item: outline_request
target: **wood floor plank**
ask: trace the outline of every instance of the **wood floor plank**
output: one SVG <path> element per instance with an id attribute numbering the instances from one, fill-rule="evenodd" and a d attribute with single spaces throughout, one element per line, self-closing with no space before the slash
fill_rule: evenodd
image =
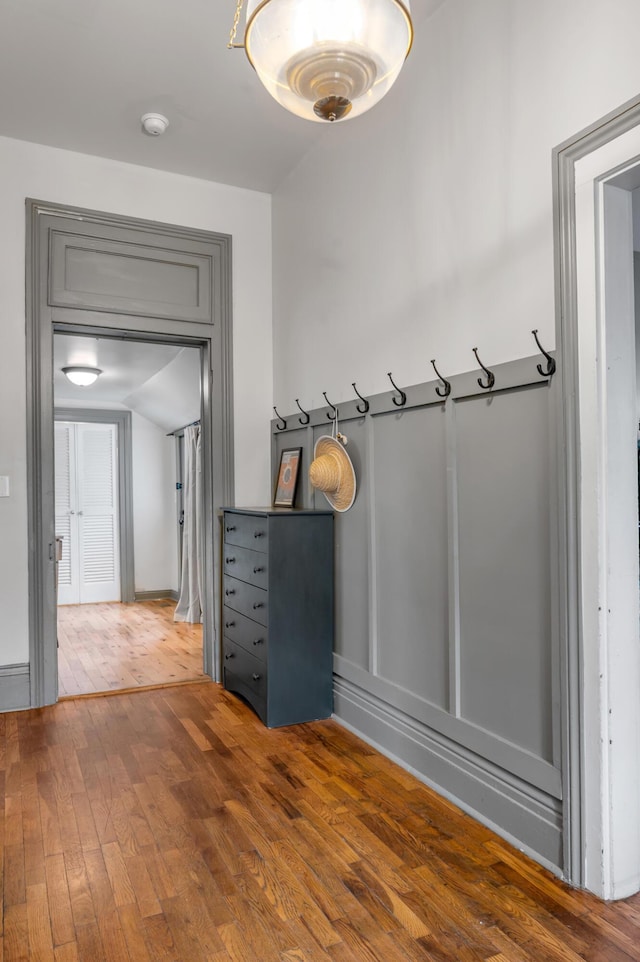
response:
<path id="1" fill-rule="evenodd" d="M 29 958 L 41 962 L 54 962 L 53 943 L 46 883 L 39 883 L 27 887 L 27 922 L 29 946 Z"/>
<path id="2" fill-rule="evenodd" d="M 64 853 L 64 862 L 72 914 L 77 936 L 79 927 L 87 926 L 95 922 L 96 918 L 92 895 L 82 849 L 76 848 Z"/>
<path id="3" fill-rule="evenodd" d="M 179 962 L 178 952 L 164 914 L 143 919 L 142 924 L 145 942 L 153 962 Z"/>
<path id="4" fill-rule="evenodd" d="M 47 857 L 44 863 L 48 901 L 51 923 L 53 943 L 56 947 L 75 940 L 75 930 L 66 871 L 63 854 Z"/>
<path id="5" fill-rule="evenodd" d="M 28 927 L 27 908 L 26 901 L 19 905 L 11 905 L 6 908 L 4 915 L 4 926 L 3 951 L 6 959 L 12 962 L 29 962 L 29 940 Z"/>
<path id="6" fill-rule="evenodd" d="M 54 951 L 55 962 L 80 962 L 78 952 L 77 943 L 74 941 L 57 947 Z"/>
<path id="7" fill-rule="evenodd" d="M 154 962 L 155 957 L 150 954 L 146 940 L 142 918 L 134 905 L 125 905 L 118 908 L 119 921 L 129 957 L 136 962 Z"/>
<path id="8" fill-rule="evenodd" d="M 574 891 L 330 720 L 269 732 L 243 702 L 210 682 L 183 688 L 167 688 L 62 703 L 40 711 L 0 715 L 0 788 L 4 789 L 0 837 L 3 907 L 0 962 L 301 962 L 640 962 L 640 896 L 607 905 L 585 893 Z"/>

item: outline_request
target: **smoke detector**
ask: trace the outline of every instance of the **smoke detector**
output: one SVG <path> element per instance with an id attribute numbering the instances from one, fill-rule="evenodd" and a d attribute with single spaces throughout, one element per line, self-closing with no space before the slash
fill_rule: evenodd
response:
<path id="1" fill-rule="evenodd" d="M 162 135 L 166 130 L 169 125 L 169 121 L 164 115 L 157 113 L 145 113 L 141 118 L 141 122 L 144 132 L 150 136 L 156 137 Z"/>

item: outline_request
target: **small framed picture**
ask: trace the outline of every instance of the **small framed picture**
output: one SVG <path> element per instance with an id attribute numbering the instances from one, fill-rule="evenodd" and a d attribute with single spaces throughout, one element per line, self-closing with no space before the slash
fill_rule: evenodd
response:
<path id="1" fill-rule="evenodd" d="M 273 502 L 274 506 L 294 507 L 302 451 L 301 447 L 282 449 Z"/>

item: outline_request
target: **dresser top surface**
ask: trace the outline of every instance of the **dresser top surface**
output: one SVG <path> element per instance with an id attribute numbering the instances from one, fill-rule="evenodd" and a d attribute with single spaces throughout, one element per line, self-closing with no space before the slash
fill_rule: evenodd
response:
<path id="1" fill-rule="evenodd" d="M 226 513 L 246 514 L 265 517 L 270 516 L 333 516 L 334 512 L 330 509 L 307 509 L 276 507 L 223 507 L 221 510 Z"/>

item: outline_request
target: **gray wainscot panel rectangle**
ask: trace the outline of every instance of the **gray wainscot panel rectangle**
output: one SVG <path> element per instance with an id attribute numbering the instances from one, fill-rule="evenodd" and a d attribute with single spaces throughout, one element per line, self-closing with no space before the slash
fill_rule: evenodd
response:
<path id="1" fill-rule="evenodd" d="M 377 674 L 443 708 L 447 708 L 449 696 L 447 525 L 445 414 L 442 404 L 401 412 L 395 411 L 373 418 L 373 490 L 374 494 L 377 621 Z"/>
<path id="2" fill-rule="evenodd" d="M 52 242 L 49 302 L 52 307 L 64 307 L 157 317 L 207 324 L 212 323 L 212 262 L 210 257 L 197 253 L 176 252 L 145 244 L 147 235 L 130 232 L 128 237 L 116 240 L 55 230 Z"/>
<path id="3" fill-rule="evenodd" d="M 548 389 L 543 385 L 455 403 L 459 551 L 460 641 L 460 683 L 461 715 L 478 726 L 496 734 L 549 761 L 553 760 L 551 610 L 549 568 L 550 542 Z"/>
<path id="4" fill-rule="evenodd" d="M 362 667 L 370 667 L 370 602 L 369 579 L 369 477 L 364 468 L 367 446 L 367 429 L 363 419 L 347 421 L 341 421 L 341 430 L 349 437 L 346 449 L 354 466 L 357 480 L 357 491 L 354 504 L 347 512 L 335 514 L 335 651 Z M 322 492 L 315 492 L 314 505 L 315 509 L 326 509 L 330 506 Z M 331 433 L 331 425 L 314 428 L 314 444 L 320 436 Z"/>

